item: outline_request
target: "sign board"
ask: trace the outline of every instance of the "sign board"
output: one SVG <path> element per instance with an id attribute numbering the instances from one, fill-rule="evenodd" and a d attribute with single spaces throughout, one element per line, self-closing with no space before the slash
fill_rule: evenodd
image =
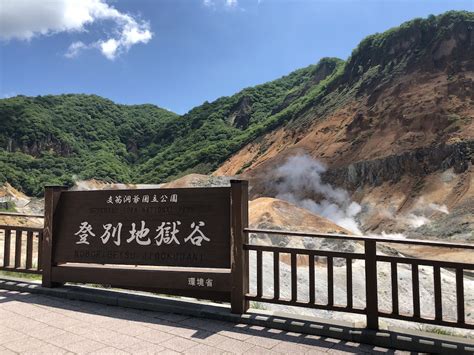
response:
<path id="1" fill-rule="evenodd" d="M 169 266 L 213 268 L 230 268 L 230 245 L 231 189 L 227 187 L 211 188 L 148 189 L 130 190 L 66 191 L 61 192 L 54 212 L 52 256 L 53 263 L 82 263 Z"/>
<path id="2" fill-rule="evenodd" d="M 248 302 L 245 298 L 248 288 L 248 273 L 243 245 L 247 237 L 243 230 L 248 226 L 248 183 L 243 180 L 231 180 L 230 187 L 80 191 L 71 191 L 61 186 L 50 186 L 45 188 L 45 218 L 42 245 L 42 286 L 47 287 L 58 286 L 67 282 L 105 284 L 120 288 L 133 289 L 219 301 L 231 301 L 232 312 L 243 313 L 248 307 Z"/>

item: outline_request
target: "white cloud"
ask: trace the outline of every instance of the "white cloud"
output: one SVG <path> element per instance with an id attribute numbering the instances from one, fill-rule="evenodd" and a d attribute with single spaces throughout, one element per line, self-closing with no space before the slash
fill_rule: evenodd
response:
<path id="1" fill-rule="evenodd" d="M 100 42 L 100 48 L 103 54 L 109 59 L 115 59 L 116 53 L 119 47 L 119 42 L 116 40 L 112 38 L 104 42 Z"/>
<path id="2" fill-rule="evenodd" d="M 64 56 L 70 58 L 75 57 L 83 50 L 93 48 L 99 49 L 103 55 L 112 60 L 122 53 L 128 51 L 131 46 L 140 43 L 148 43 L 153 35 L 148 22 L 138 20 L 128 14 L 119 11 L 102 0 L 0 0 L 0 40 L 30 40 L 37 36 L 55 34 L 61 32 L 77 32 L 86 31 L 86 26 L 103 20 L 111 21 L 114 25 L 114 35 L 88 44 L 78 41 L 71 44 Z"/>
<path id="3" fill-rule="evenodd" d="M 203 0 L 203 5 L 207 7 L 214 7 L 218 5 L 223 5 L 227 8 L 234 8 L 238 7 L 238 0 Z"/>
<path id="4" fill-rule="evenodd" d="M 87 44 L 86 46 L 82 41 L 76 41 L 78 42 L 73 42 L 69 47 L 66 53 L 65 52 L 65 56 L 69 58 L 73 58 L 77 56 L 79 53 L 81 51 L 88 48 Z"/>

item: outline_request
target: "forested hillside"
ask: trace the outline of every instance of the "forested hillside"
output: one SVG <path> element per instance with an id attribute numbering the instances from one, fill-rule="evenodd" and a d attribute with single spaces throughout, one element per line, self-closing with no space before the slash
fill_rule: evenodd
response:
<path id="1" fill-rule="evenodd" d="M 208 173 L 217 168 L 228 156 L 259 135 L 279 125 L 289 118 L 289 109 L 300 96 L 314 86 L 322 85 L 341 63 L 339 59 L 323 59 L 320 63 L 294 72 L 278 80 L 244 90 L 233 96 L 221 98 L 212 103 L 206 103 L 181 116 L 152 105 L 118 105 L 109 100 L 93 95 L 69 95 L 28 97 L 22 96 L 0 100 L 0 116 L 2 128 L 0 135 L 0 182 L 7 181 L 27 194 L 40 195 L 44 184 L 62 184 L 71 185 L 75 179 L 88 179 L 93 178 L 110 181 L 159 183 L 189 171 Z"/>
<path id="2" fill-rule="evenodd" d="M 177 119 L 177 115 L 152 105 L 130 106 L 118 105 L 101 97 L 85 95 L 62 95 L 58 96 L 29 97 L 19 96 L 0 101 L 1 134 L 0 139 L 0 181 L 7 181 L 28 194 L 40 195 L 44 184 L 72 184 L 74 179 L 93 177 L 110 181 L 129 181 L 133 179 L 134 172 L 132 166 L 137 161 L 140 149 L 149 144 L 154 134 L 159 131 L 170 122 Z"/>

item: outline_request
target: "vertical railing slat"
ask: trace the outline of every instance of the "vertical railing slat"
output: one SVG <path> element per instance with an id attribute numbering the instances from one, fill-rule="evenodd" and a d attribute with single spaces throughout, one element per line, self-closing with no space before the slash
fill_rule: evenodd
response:
<path id="1" fill-rule="evenodd" d="M 11 235 L 11 230 L 9 229 L 5 229 L 4 232 L 4 255 L 3 266 L 5 267 L 9 267 L 10 265 L 10 255 Z"/>
<path id="2" fill-rule="evenodd" d="M 442 297 L 441 282 L 440 267 L 438 266 L 434 266 L 433 268 L 434 284 L 434 288 L 435 310 L 435 319 L 439 321 L 443 320 L 442 319 Z"/>
<path id="3" fill-rule="evenodd" d="M 30 269 L 32 268 L 33 250 L 33 233 L 32 231 L 28 231 L 27 234 L 26 261 L 26 269 Z"/>
<path id="4" fill-rule="evenodd" d="M 42 249 L 43 241 L 43 233 L 41 230 L 37 235 L 37 242 L 38 240 L 37 247 L 37 270 L 42 270 L 43 266 L 42 264 L 42 260 L 43 248 Z"/>
<path id="5" fill-rule="evenodd" d="M 262 297 L 263 289 L 263 281 L 262 262 L 262 252 L 261 250 L 257 250 L 257 297 Z"/>
<path id="6" fill-rule="evenodd" d="M 17 269 L 21 267 L 21 261 L 22 241 L 22 236 L 23 232 L 21 229 L 17 229 L 15 235 L 15 260 L 14 267 Z"/>
<path id="7" fill-rule="evenodd" d="M 279 299 L 280 295 L 280 259 L 279 252 L 275 252 L 273 253 L 274 259 L 273 261 L 274 265 L 274 298 L 275 300 Z"/>
<path id="8" fill-rule="evenodd" d="M 297 301 L 297 254 L 295 253 L 291 253 L 291 300 L 295 302 Z"/>
<path id="9" fill-rule="evenodd" d="M 419 274 L 418 265 L 416 264 L 412 264 L 412 285 L 413 307 L 413 316 L 416 317 L 420 317 L 420 302 L 419 281 Z"/>
<path id="10" fill-rule="evenodd" d="M 309 255 L 308 258 L 309 278 L 309 303 L 314 305 L 315 301 L 315 260 L 314 255 Z"/>
<path id="11" fill-rule="evenodd" d="M 463 269 L 461 268 L 456 268 L 456 289 L 457 311 L 457 322 L 462 324 L 465 323 L 464 297 L 464 277 Z"/>
<path id="12" fill-rule="evenodd" d="M 346 258 L 346 283 L 347 303 L 347 307 L 352 309 L 353 305 L 353 295 L 352 274 L 352 258 Z"/>
<path id="13" fill-rule="evenodd" d="M 333 263 L 333 257 L 328 256 L 327 259 L 327 276 L 328 296 L 328 305 L 330 306 L 334 305 L 334 284 Z"/>
<path id="14" fill-rule="evenodd" d="M 391 264 L 391 282 L 392 304 L 392 314 L 397 315 L 399 314 L 399 307 L 398 286 L 398 267 L 396 262 L 392 261 Z"/>

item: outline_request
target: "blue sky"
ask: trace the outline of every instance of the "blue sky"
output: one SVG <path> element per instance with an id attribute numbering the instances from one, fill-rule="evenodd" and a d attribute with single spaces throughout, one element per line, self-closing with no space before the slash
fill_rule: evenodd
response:
<path id="1" fill-rule="evenodd" d="M 330 1 L 290 0 L 84 0 L 79 7 L 70 8 L 72 0 L 56 0 L 48 2 L 37 0 L 0 0 L 0 98 L 19 94 L 35 96 L 39 95 L 69 93 L 87 93 L 100 95 L 125 104 L 152 103 L 178 113 L 183 113 L 207 100 L 211 101 L 221 96 L 230 95 L 243 88 L 278 78 L 294 70 L 317 62 L 321 57 L 332 56 L 346 59 L 354 48 L 365 36 L 388 29 L 410 19 L 455 9 L 474 11 L 474 1 L 406 0 L 391 1 L 335 0 Z M 45 9 L 43 4 L 56 7 Z"/>

